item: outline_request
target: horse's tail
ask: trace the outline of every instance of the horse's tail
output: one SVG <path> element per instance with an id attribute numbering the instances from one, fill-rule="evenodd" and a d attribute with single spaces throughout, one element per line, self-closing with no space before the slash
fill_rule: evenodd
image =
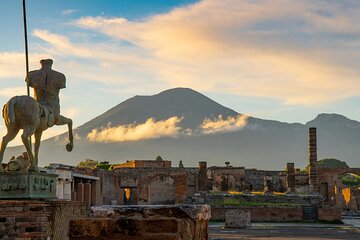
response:
<path id="1" fill-rule="evenodd" d="M 5 121 L 6 125 L 8 125 L 14 123 L 15 123 L 15 115 L 14 106 L 16 99 L 17 98 L 13 97 L 4 105 L 3 110 L 3 117 Z"/>

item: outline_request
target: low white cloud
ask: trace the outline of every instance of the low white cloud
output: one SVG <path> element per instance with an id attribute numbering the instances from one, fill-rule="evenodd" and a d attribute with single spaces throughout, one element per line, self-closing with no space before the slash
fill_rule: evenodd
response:
<path id="1" fill-rule="evenodd" d="M 200 126 L 200 133 L 203 134 L 211 134 L 227 132 L 232 132 L 241 130 L 245 125 L 246 127 L 248 116 L 246 115 L 239 115 L 235 117 L 230 116 L 224 120 L 220 114 L 217 118 L 213 119 L 206 118 Z"/>
<path id="2" fill-rule="evenodd" d="M 172 117 L 165 120 L 157 121 L 153 118 L 149 118 L 145 123 L 139 124 L 122 125 L 114 127 L 110 125 L 100 130 L 94 129 L 87 135 L 87 139 L 94 142 L 114 142 L 137 141 L 151 139 L 155 139 L 163 137 L 177 137 L 180 133 L 181 129 L 178 125 L 182 119 L 178 117 Z"/>

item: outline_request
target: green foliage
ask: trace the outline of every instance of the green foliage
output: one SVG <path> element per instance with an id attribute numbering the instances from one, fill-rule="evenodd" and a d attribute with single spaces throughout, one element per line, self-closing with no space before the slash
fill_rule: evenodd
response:
<path id="1" fill-rule="evenodd" d="M 344 175 L 339 178 L 341 179 L 343 184 L 351 186 L 360 186 L 360 176 L 355 174 L 349 173 L 348 173 Z"/>
<path id="2" fill-rule="evenodd" d="M 317 161 L 317 164 L 318 168 L 349 168 L 349 167 L 346 162 L 337 159 L 331 158 L 328 158 L 324 159 Z"/>
<path id="3" fill-rule="evenodd" d="M 82 168 L 89 168 L 93 169 L 96 168 L 99 163 L 98 161 L 90 159 L 86 159 L 86 160 L 80 162 L 77 166 L 77 167 Z"/>
<path id="4" fill-rule="evenodd" d="M 163 158 L 161 156 L 157 156 L 155 160 L 158 161 L 163 161 Z"/>
<path id="5" fill-rule="evenodd" d="M 331 158 L 326 158 L 317 161 L 317 167 L 320 168 L 349 168 L 349 167 L 345 161 L 342 161 L 337 159 Z M 305 169 L 301 170 L 307 172 L 309 169 L 309 165 L 307 165 Z"/>
<path id="6" fill-rule="evenodd" d="M 97 165 L 97 168 L 101 169 L 106 170 L 112 171 L 113 164 L 103 164 L 101 163 Z"/>

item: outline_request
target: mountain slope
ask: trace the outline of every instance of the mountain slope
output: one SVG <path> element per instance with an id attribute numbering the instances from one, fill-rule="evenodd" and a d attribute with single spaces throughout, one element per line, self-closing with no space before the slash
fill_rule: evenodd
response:
<path id="1" fill-rule="evenodd" d="M 360 123 L 337 114 L 320 114 L 313 120 L 305 124 L 295 123 L 291 124 L 277 121 L 265 120 L 249 117 L 245 126 L 241 130 L 217 132 L 216 134 L 193 134 L 206 117 L 212 119 L 222 115 L 224 119 L 238 116 L 238 113 L 217 103 L 209 98 L 193 90 L 185 88 L 169 89 L 153 96 L 136 96 L 125 101 L 74 130 L 82 139 L 76 139 L 74 151 L 70 153 L 65 152 L 66 134 L 47 140 L 42 143 L 40 155 L 40 164 L 44 165 L 51 162 L 60 162 L 74 165 L 78 162 L 87 158 L 110 161 L 114 163 L 132 159 L 150 159 L 160 155 L 164 158 L 172 160 L 175 167 L 181 159 L 186 166 L 196 166 L 198 161 L 208 161 L 208 165 L 223 165 L 225 161 L 229 161 L 235 166 L 253 167 L 267 169 L 283 169 L 287 162 L 295 162 L 296 167 L 306 167 L 308 152 L 308 127 L 318 127 L 318 158 L 335 158 L 345 161 L 352 167 L 359 167 L 360 146 Z M 164 120 L 174 116 L 183 118 L 179 125 L 183 130 L 188 129 L 193 130 L 192 134 L 181 134 L 174 137 L 163 137 L 138 141 L 112 142 L 92 142 L 87 139 L 87 135 L 94 129 L 100 129 L 110 123 L 114 126 L 136 123 L 140 124 L 151 118 L 158 120 Z M 12 155 L 17 155 L 23 151 L 23 146 L 7 149 L 5 160 Z"/>
<path id="2" fill-rule="evenodd" d="M 189 88 L 176 88 L 161 92 L 161 93 L 151 96 L 136 96 L 125 101 L 92 120 L 79 127 L 76 132 L 82 136 L 83 136 L 90 132 L 93 129 L 101 127 L 111 123 L 113 127 L 121 124 L 144 123 L 148 118 L 152 117 L 158 120 L 164 120 L 174 116 L 184 117 L 180 124 L 182 128 L 187 129 L 187 128 L 194 129 L 207 117 L 217 117 L 221 115 L 226 118 L 229 116 L 236 116 L 238 113 L 217 103 L 209 98 Z"/>

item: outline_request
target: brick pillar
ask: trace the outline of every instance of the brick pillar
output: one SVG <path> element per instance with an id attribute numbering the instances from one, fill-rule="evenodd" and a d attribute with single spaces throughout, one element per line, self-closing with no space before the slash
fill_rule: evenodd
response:
<path id="1" fill-rule="evenodd" d="M 287 175 L 287 192 L 290 193 L 294 193 L 295 191 L 295 172 L 294 163 L 287 163 L 287 167 L 286 171 Z"/>
<path id="2" fill-rule="evenodd" d="M 206 191 L 208 190 L 206 185 L 207 179 L 207 162 L 204 161 L 200 161 L 199 164 L 199 176 L 198 180 L 199 186 L 199 191 Z"/>
<path id="3" fill-rule="evenodd" d="M 318 191 L 317 172 L 317 143 L 316 128 L 309 128 L 309 187 L 310 193 L 317 193 Z"/>
<path id="4" fill-rule="evenodd" d="M 87 182 L 84 185 L 84 201 L 89 207 L 91 204 L 91 183 Z"/>
<path id="5" fill-rule="evenodd" d="M 81 182 L 77 184 L 77 192 L 76 197 L 77 201 L 82 202 L 84 202 L 84 184 Z"/>

